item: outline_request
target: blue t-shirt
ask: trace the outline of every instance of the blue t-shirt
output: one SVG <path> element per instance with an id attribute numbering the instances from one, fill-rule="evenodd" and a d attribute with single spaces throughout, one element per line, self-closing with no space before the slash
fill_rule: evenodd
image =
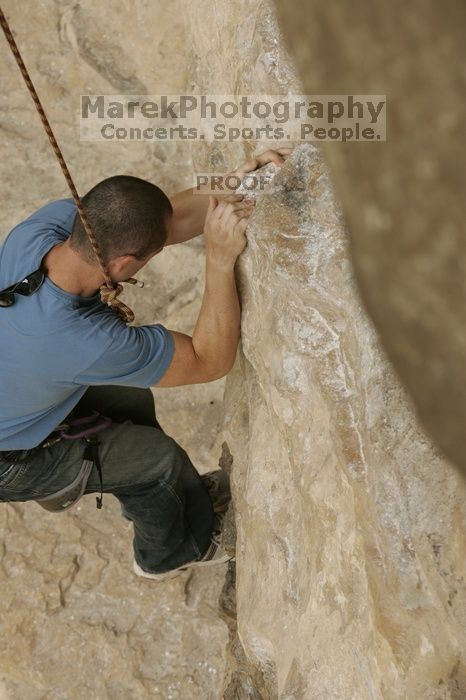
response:
<path id="1" fill-rule="evenodd" d="M 16 294 L 13 306 L 0 309 L 0 451 L 32 448 L 38 445 L 70 412 L 90 386 L 104 384 L 147 388 L 158 382 L 170 364 L 174 350 L 173 338 L 170 332 L 160 324 L 129 328 L 114 311 L 100 301 L 99 295 L 86 298 L 67 293 L 46 278 L 39 291 L 27 297 Z M 13 229 L 0 248 L 0 291 L 11 286 L 39 268 L 44 257 L 53 246 L 68 239 L 77 210 L 72 199 L 64 199 L 47 204 Z"/>

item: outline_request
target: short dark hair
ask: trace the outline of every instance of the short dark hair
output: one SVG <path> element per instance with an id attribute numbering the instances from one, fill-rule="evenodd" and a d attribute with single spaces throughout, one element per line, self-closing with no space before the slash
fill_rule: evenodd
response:
<path id="1" fill-rule="evenodd" d="M 92 226 L 105 262 L 109 261 L 121 255 L 132 255 L 141 260 L 164 245 L 167 238 L 167 218 L 173 211 L 170 201 L 163 191 L 154 184 L 136 177 L 121 175 L 108 178 L 95 185 L 82 199 L 83 206 Z M 70 238 L 71 247 L 91 262 L 95 261 L 95 256 L 79 215 L 76 214 Z"/>

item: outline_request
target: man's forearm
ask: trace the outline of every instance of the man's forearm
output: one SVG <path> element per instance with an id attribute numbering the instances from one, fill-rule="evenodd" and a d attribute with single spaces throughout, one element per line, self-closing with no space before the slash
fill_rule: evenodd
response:
<path id="1" fill-rule="evenodd" d="M 192 188 L 180 192 L 176 194 L 170 199 L 173 209 L 173 216 L 170 234 L 165 246 L 184 242 L 202 234 L 209 201 L 209 195 L 212 194 L 207 188 L 202 186 L 198 189 Z M 220 201 L 232 193 L 216 194 L 216 199 Z M 202 194 L 204 188 L 206 193 Z"/>
<path id="2" fill-rule="evenodd" d="M 166 245 L 170 245 L 183 242 L 191 239 L 201 234 L 202 232 L 208 205 L 208 196 L 202 195 L 193 195 L 194 190 L 192 188 L 178 193 L 171 198 L 171 202 L 173 209 L 173 214 L 171 230 Z"/>
<path id="3" fill-rule="evenodd" d="M 234 264 L 220 264 L 211 256 L 207 255 L 206 266 L 205 290 L 201 309 L 192 338 L 193 346 L 198 357 L 206 366 L 213 369 L 214 375 L 220 377 L 228 373 L 234 364 L 240 335 L 240 309 L 234 273 Z"/>

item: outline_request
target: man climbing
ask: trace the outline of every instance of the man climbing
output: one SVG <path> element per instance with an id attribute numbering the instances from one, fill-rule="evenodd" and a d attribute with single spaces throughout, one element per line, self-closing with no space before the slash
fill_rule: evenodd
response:
<path id="1" fill-rule="evenodd" d="M 206 258 L 206 278 L 202 306 L 192 337 L 157 324 L 130 328 L 101 300 L 98 291 L 104 279 L 72 199 L 60 200 L 45 205 L 11 231 L 0 250 L 0 340 L 3 355 L 0 367 L 0 501 L 37 501 L 51 510 L 62 510 L 76 502 L 81 493 L 112 493 L 120 502 L 123 515 L 134 523 L 134 572 L 160 582 L 188 568 L 224 562 L 230 558 L 221 547 L 222 519 L 230 498 L 228 479 L 220 469 L 201 478 L 184 450 L 162 430 L 156 418 L 151 386 L 170 387 L 211 381 L 226 375 L 234 363 L 240 332 L 240 312 L 233 265 L 246 244 L 245 229 L 252 207 L 237 194 L 220 200 L 186 190 L 169 199 L 157 186 L 137 178 L 117 175 L 98 183 L 82 200 L 113 283 L 129 279 L 166 246 L 186 241 L 204 231 Z M 239 169 L 247 172 L 272 161 L 280 166 L 289 149 L 266 152 Z"/>

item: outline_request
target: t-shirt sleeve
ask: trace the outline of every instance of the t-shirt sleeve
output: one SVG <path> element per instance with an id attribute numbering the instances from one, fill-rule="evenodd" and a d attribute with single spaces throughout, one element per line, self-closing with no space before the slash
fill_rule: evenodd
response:
<path id="1" fill-rule="evenodd" d="M 155 384 L 161 379 L 171 362 L 174 352 L 174 343 L 172 334 L 162 324 L 157 324 L 138 327 L 128 327 L 121 324 L 118 333 L 112 335 L 110 344 L 106 344 L 105 349 L 94 362 L 76 375 L 74 382 L 81 385 L 116 385 L 143 388 L 147 388 Z"/>

